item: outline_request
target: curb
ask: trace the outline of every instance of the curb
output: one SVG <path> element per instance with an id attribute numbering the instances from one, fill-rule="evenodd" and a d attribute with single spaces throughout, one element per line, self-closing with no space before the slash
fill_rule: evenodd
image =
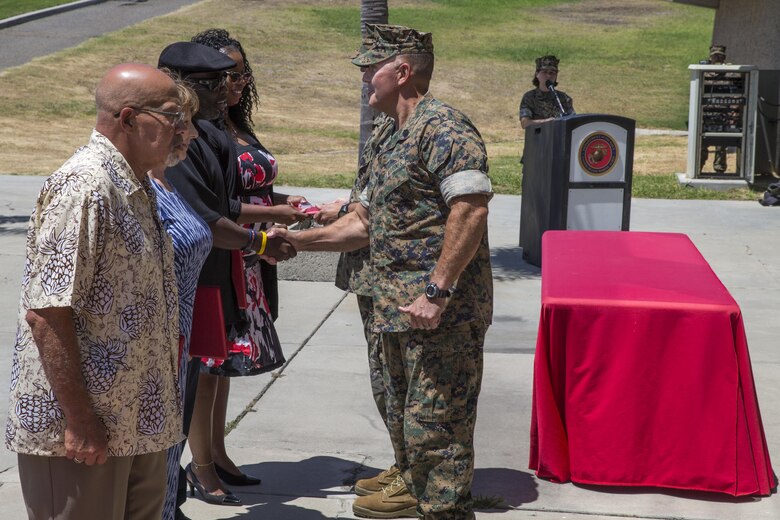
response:
<path id="1" fill-rule="evenodd" d="M 80 8 L 105 2 L 106 0 L 79 0 L 77 1 L 26 13 L 0 20 L 0 29 L 7 28 L 56 14 L 73 10 Z"/>

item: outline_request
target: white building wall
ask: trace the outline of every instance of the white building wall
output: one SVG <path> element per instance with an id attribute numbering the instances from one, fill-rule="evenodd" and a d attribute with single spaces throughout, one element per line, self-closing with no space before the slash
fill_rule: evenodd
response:
<path id="1" fill-rule="evenodd" d="M 713 32 L 712 43 L 727 46 L 727 62 L 734 64 L 756 65 L 761 69 L 780 69 L 780 0 L 674 0 L 674 2 L 716 8 Z"/>
<path id="2" fill-rule="evenodd" d="M 731 63 L 756 65 L 761 69 L 780 69 L 780 2 L 776 0 L 720 0 L 715 17 L 713 32 L 713 43 L 727 45 L 727 61 Z"/>

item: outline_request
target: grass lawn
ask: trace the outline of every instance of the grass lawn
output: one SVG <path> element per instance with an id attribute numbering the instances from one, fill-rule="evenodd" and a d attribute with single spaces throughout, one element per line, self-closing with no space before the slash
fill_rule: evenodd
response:
<path id="1" fill-rule="evenodd" d="M 76 0 L 0 0 L 0 19 L 3 19 L 29 12 L 72 2 Z"/>
<path id="2" fill-rule="evenodd" d="M 132 60 L 155 64 L 160 51 L 170 42 L 184 40 L 209 27 L 225 27 L 243 42 L 255 71 L 262 103 L 253 116 L 260 139 L 279 159 L 281 184 L 350 187 L 357 161 L 360 73 L 348 60 L 359 45 L 359 2 L 355 0 L 207 0 L 165 16 L 90 40 L 81 45 L 0 73 L 0 173 L 48 174 L 86 140 L 94 121 L 94 85 L 109 64 Z M 561 58 L 560 89 L 572 96 L 578 113 L 612 113 L 634 118 L 640 128 L 685 129 L 688 107 L 689 65 L 706 56 L 712 31 L 713 11 L 659 0 L 391 0 L 389 21 L 433 32 L 437 58 L 432 93 L 468 113 L 488 143 L 493 180 L 500 193 L 520 193 L 520 172 L 517 158 L 523 145 L 516 110 L 523 92 L 531 88 L 535 56 L 552 53 Z M 684 170 L 687 144 L 685 137 L 641 136 L 636 139 L 635 186 L 644 194 L 642 176 L 667 177 Z M 692 191 L 672 186 L 667 189 L 653 188 L 647 192 L 674 196 L 676 188 L 687 197 Z M 756 198 L 745 189 L 744 198 Z"/>

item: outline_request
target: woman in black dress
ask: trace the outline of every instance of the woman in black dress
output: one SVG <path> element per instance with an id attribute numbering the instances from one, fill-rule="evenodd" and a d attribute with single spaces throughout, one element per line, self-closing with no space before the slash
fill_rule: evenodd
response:
<path id="1" fill-rule="evenodd" d="M 200 480 L 213 481 L 217 476 L 229 486 L 258 485 L 261 479 L 242 473 L 226 452 L 224 432 L 231 377 L 256 375 L 280 367 L 285 361 L 273 322 L 278 314 L 276 269 L 258 258 L 254 253 L 244 255 L 245 264 L 247 331 L 229 342 L 228 358 L 224 360 L 203 358 L 189 440 L 194 461 L 210 461 L 191 465 L 189 469 Z M 307 217 L 297 207 L 307 201 L 302 197 L 274 193 L 273 184 L 277 174 L 276 158 L 258 141 L 253 129 L 252 110 L 258 100 L 254 78 L 241 44 L 222 29 L 210 29 L 195 36 L 191 41 L 218 49 L 236 62 L 238 66 L 228 71 L 228 110 L 224 118 L 225 129 L 235 143 L 238 160 L 237 196 L 243 203 L 252 205 L 252 216 L 247 218 L 246 226 L 259 232 L 275 224 L 292 224 Z"/>

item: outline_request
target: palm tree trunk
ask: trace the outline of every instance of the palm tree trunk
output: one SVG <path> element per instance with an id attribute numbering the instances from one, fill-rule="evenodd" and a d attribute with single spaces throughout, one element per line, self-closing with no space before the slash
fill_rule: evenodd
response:
<path id="1" fill-rule="evenodd" d="M 379 24 L 384 24 L 388 23 L 388 0 L 361 0 L 361 34 L 365 37 L 366 29 L 366 23 Z M 362 84 L 361 101 L 360 135 L 359 148 L 359 153 L 358 157 L 362 156 L 362 151 L 365 143 L 372 131 L 373 121 L 377 114 L 375 110 L 368 105 L 368 88 L 366 84 Z"/>

